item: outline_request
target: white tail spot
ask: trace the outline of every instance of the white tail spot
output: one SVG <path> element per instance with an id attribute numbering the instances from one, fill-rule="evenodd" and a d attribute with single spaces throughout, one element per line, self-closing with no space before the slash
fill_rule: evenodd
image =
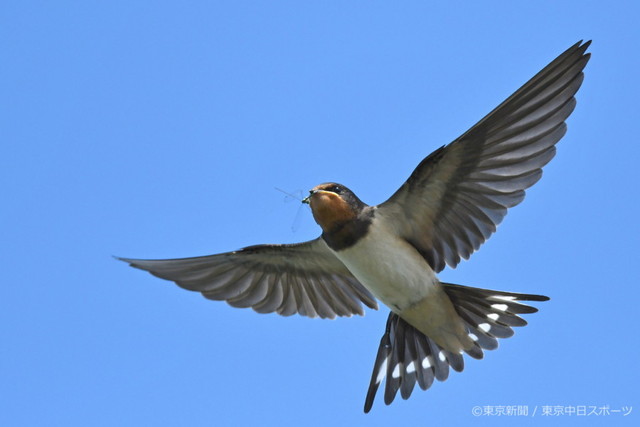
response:
<path id="1" fill-rule="evenodd" d="M 400 376 L 400 371 L 401 365 L 397 363 L 393 370 L 392 375 L 393 378 L 399 378 Z"/>
<path id="2" fill-rule="evenodd" d="M 443 351 L 440 351 L 438 354 L 438 359 L 439 357 L 440 361 L 444 362 L 446 359 L 446 357 Z"/>
<path id="3" fill-rule="evenodd" d="M 495 313 L 491 313 L 487 315 L 488 318 L 495 321 L 496 320 L 499 318 L 499 315 Z"/>
<path id="4" fill-rule="evenodd" d="M 512 296 L 495 295 L 491 298 L 507 301 L 512 301 L 516 300 L 516 297 Z"/>
<path id="5" fill-rule="evenodd" d="M 410 374 L 416 371 L 415 361 L 413 361 L 408 365 L 406 370 L 407 374 Z"/>
<path id="6" fill-rule="evenodd" d="M 484 332 L 489 332 L 491 328 L 491 326 L 487 323 L 482 323 L 478 325 L 478 328 Z"/>
<path id="7" fill-rule="evenodd" d="M 422 367 L 425 369 L 427 369 L 431 367 L 432 365 L 432 360 L 431 356 L 428 356 L 424 358 L 422 362 Z"/>
<path id="8" fill-rule="evenodd" d="M 385 377 L 386 375 L 387 366 L 388 362 L 388 357 L 387 357 L 382 364 L 376 378 L 376 383 L 379 384 L 380 384 Z"/>
<path id="9" fill-rule="evenodd" d="M 506 311 L 508 308 L 509 307 L 505 304 L 492 304 L 491 307 L 497 310 L 504 311 Z"/>
<path id="10" fill-rule="evenodd" d="M 468 334 L 470 338 L 474 341 L 478 341 L 478 337 L 474 334 L 472 333 L 470 333 Z"/>

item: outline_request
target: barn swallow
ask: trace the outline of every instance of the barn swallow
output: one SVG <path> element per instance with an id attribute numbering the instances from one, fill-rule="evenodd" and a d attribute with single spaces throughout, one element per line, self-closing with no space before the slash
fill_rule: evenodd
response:
<path id="1" fill-rule="evenodd" d="M 496 230 L 510 208 L 522 202 L 527 189 L 541 178 L 542 169 L 555 156 L 555 145 L 567 131 L 565 121 L 577 105 L 574 96 L 583 82 L 583 70 L 591 56 L 586 51 L 590 43 L 578 42 L 559 56 L 489 114 L 456 140 L 435 150 L 420 163 L 405 183 L 384 203 L 374 206 L 367 205 L 345 186 L 337 183 L 324 183 L 313 188 L 305 200 L 323 234 L 314 240 L 295 244 L 250 246 L 236 251 L 201 257 L 163 260 L 119 259 L 213 300 L 225 300 L 233 307 L 251 307 L 259 313 L 275 312 L 284 316 L 296 314 L 311 317 L 331 318 L 364 314 L 363 305 L 377 310 L 377 299 L 390 309 L 386 329 L 380 343 L 364 407 L 365 412 L 369 412 L 380 384 L 385 380 L 384 401 L 390 405 L 399 390 L 403 399 L 410 397 L 416 383 L 425 391 L 436 379 L 443 381 L 448 377 L 449 367 L 458 372 L 463 370 L 463 353 L 477 359 L 483 358 L 483 351 L 497 348 L 497 339 L 513 336 L 512 327 L 527 325 L 519 314 L 534 313 L 537 309 L 518 301 L 547 301 L 547 296 L 490 290 L 440 282 L 436 275 L 446 267 L 455 268 L 462 259 L 468 259 Z"/>

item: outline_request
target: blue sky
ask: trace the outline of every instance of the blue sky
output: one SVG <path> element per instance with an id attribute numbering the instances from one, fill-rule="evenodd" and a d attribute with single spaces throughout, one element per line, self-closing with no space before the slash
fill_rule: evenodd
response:
<path id="1" fill-rule="evenodd" d="M 5 2 L 0 8 L 0 117 L 2 204 L 0 218 L 3 282 L 0 291 L 0 425 L 337 425 L 407 423 L 501 425 L 524 419 L 472 415 L 473 406 L 516 405 L 539 408 L 534 422 L 546 425 L 635 424 L 640 408 L 637 391 L 639 350 L 637 326 L 638 276 L 638 130 L 640 15 L 636 2 L 622 1 L 603 8 L 598 2 L 429 2 L 333 1 L 44 2 Z M 287 202 L 274 187 L 296 192 L 330 180 L 346 184 L 371 205 L 386 200 L 426 154 L 461 134 L 566 48 L 581 39 L 593 39 L 592 56 L 568 131 L 540 182 L 530 190 L 524 203 L 512 210 L 495 235 L 469 261 L 440 275 L 443 280 L 466 285 L 549 295 L 552 301 L 538 304 L 540 312 L 526 317 L 530 324 L 480 361 L 467 359 L 465 371 L 386 408 L 379 397 L 371 413 L 365 416 L 362 407 L 377 347 L 388 313 L 385 308 L 361 318 L 325 320 L 259 314 L 208 300 L 115 261 L 111 255 L 151 258 L 205 255 L 259 243 L 283 243 L 313 239 L 320 233 L 308 210 Z M 541 417 L 544 405 L 633 407 L 631 415 Z"/>

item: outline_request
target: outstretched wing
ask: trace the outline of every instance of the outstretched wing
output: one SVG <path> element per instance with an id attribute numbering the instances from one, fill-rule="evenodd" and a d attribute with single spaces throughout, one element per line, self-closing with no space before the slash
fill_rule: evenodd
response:
<path id="1" fill-rule="evenodd" d="M 436 272 L 448 265 L 454 268 L 462 258 L 466 259 L 488 239 L 507 213 L 507 209 L 520 203 L 524 198 L 525 190 L 538 181 L 542 174 L 541 168 L 554 157 L 556 144 L 566 132 L 565 121 L 574 109 L 576 102 L 574 96 L 583 81 L 583 70 L 591 55 L 585 52 L 590 43 L 579 42 L 563 53 L 472 128 L 453 142 L 437 150 L 422 161 L 403 185 L 389 200 L 378 206 L 379 213 L 394 221 L 400 234 L 418 249 Z"/>
<path id="2" fill-rule="evenodd" d="M 201 292 L 207 299 L 224 300 L 234 307 L 251 307 L 259 313 L 275 312 L 287 316 L 297 313 L 310 317 L 333 318 L 339 316 L 364 315 L 362 304 L 377 310 L 376 300 L 333 254 L 321 238 L 303 243 L 283 245 L 260 245 L 247 247 L 237 251 L 201 257 L 160 260 L 146 260 L 119 258 L 132 266 L 149 272 L 158 277 L 173 281 L 181 287 L 189 290 Z"/>

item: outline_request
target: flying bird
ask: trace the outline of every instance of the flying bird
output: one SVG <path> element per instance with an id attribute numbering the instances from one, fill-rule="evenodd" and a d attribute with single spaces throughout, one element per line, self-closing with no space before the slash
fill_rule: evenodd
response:
<path id="1" fill-rule="evenodd" d="M 188 290 L 201 292 L 207 299 L 227 301 L 233 307 L 252 307 L 256 312 L 326 318 L 364 314 L 363 305 L 377 310 L 377 299 L 391 310 L 380 342 L 364 407 L 365 413 L 370 411 L 378 388 L 384 380 L 384 402 L 390 405 L 399 391 L 404 400 L 410 396 L 416 384 L 425 391 L 436 379 L 442 381 L 449 376 L 449 367 L 458 372 L 464 370 L 463 353 L 477 359 L 498 346 L 497 339 L 513 336 L 512 327 L 527 325 L 519 315 L 537 312 L 535 308 L 519 301 L 547 301 L 547 296 L 484 289 L 440 282 L 436 275 L 446 267 L 455 268 L 462 259 L 468 259 L 496 230 L 510 208 L 522 202 L 527 189 L 541 179 L 542 169 L 555 155 L 555 145 L 566 133 L 566 121 L 576 105 L 575 95 L 583 81 L 583 70 L 591 56 L 586 51 L 590 43 L 581 41 L 570 47 L 479 122 L 454 141 L 439 148 L 422 160 L 404 184 L 384 203 L 374 206 L 367 205 L 345 186 L 337 183 L 324 183 L 313 188 L 305 200 L 322 232 L 315 240 L 294 244 L 250 246 L 236 251 L 200 257 L 162 260 L 119 259 Z"/>

